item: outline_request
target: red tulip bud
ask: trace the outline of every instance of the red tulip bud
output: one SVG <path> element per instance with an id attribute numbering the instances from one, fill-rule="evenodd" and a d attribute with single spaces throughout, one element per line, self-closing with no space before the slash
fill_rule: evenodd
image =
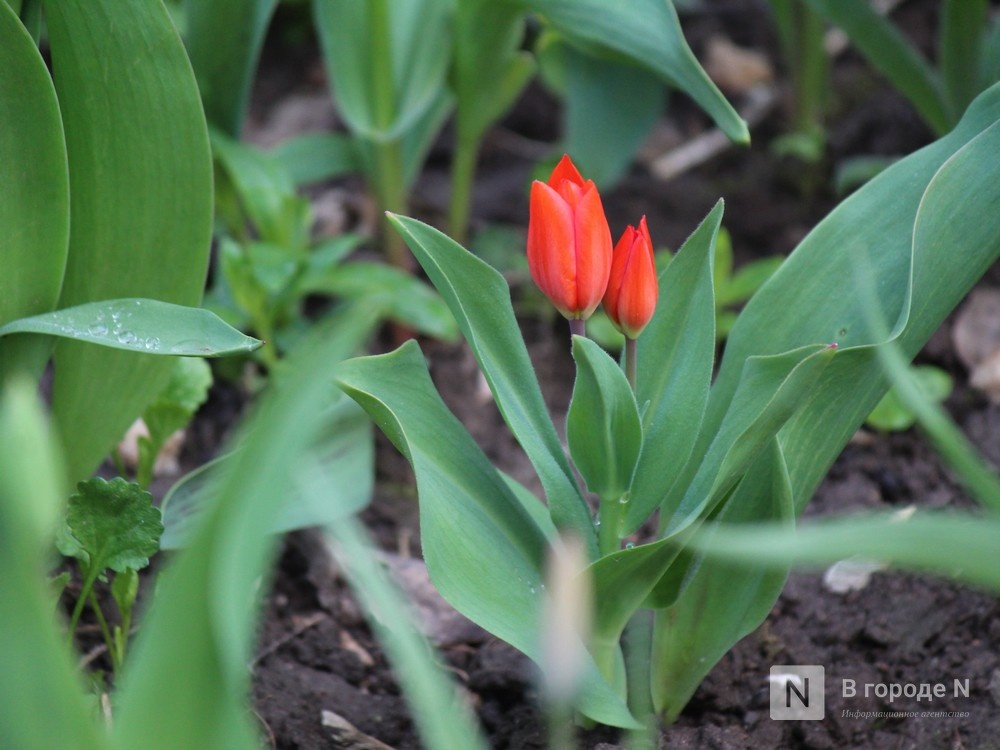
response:
<path id="1" fill-rule="evenodd" d="M 593 313 L 605 292 L 610 272 L 612 247 L 610 231 L 599 195 L 593 181 L 584 181 L 568 156 L 564 155 L 546 184 L 535 180 L 531 186 L 527 252 L 530 272 L 536 284 L 562 314 L 569 319 L 585 319 Z"/>
<path id="2" fill-rule="evenodd" d="M 637 229 L 632 226 L 628 227 L 614 248 L 610 278 L 603 302 L 607 314 L 618 329 L 629 338 L 636 339 L 653 315 L 658 297 L 658 282 L 653 253 L 653 247 L 644 215 Z"/>

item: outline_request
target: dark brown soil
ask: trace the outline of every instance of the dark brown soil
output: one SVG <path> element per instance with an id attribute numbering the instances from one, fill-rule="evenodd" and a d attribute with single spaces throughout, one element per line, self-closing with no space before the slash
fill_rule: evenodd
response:
<path id="1" fill-rule="evenodd" d="M 995 597 L 946 582 L 897 572 L 877 572 L 865 589 L 837 595 L 823 586 L 821 573 L 794 573 L 764 626 L 735 647 L 712 671 L 675 726 L 665 729 L 661 748 L 987 748 L 1000 746 L 1000 605 Z M 768 144 L 787 127 L 780 108 L 753 130 L 754 144 L 749 150 L 732 150 L 665 184 L 639 165 L 604 199 L 613 226 L 624 226 L 646 213 L 656 243 L 677 247 L 721 195 L 727 200 L 726 220 L 739 262 L 774 253 L 787 253 L 837 202 L 828 186 L 835 165 L 852 154 L 905 154 L 928 142 L 932 136 L 903 101 L 849 53 L 836 64 L 828 158 L 816 166 L 775 157 Z M 302 750 L 343 747 L 321 723 L 322 711 L 338 713 L 363 733 L 400 750 L 420 747 L 404 700 L 383 654 L 343 582 L 332 572 L 315 536 L 302 532 L 288 536 L 261 633 L 259 655 L 254 665 L 254 704 L 277 749 Z M 806 512 L 810 516 L 917 505 L 967 507 L 969 502 L 917 433 L 866 435 L 846 448 Z M 544 748 L 543 720 L 534 701 L 531 664 L 514 650 L 479 630 L 467 630 L 440 648 L 452 673 L 469 696 L 494 748 Z M 558 131 L 556 103 L 543 91 L 533 88 L 485 145 L 475 199 L 475 226 L 498 222 L 524 227 L 527 213 L 525 187 L 533 163 L 525 139 L 537 150 Z M 533 484 L 531 470 L 500 420 L 466 347 L 426 342 L 425 347 L 440 392 L 490 456 L 519 479 Z M 363 517 L 384 549 L 397 555 L 419 555 L 416 504 L 409 467 L 380 439 L 378 494 Z M 825 664 L 828 688 L 825 721 L 780 722 L 769 719 L 767 674 L 772 664 Z M 776 45 L 763 0 L 717 1 L 685 22 L 697 52 L 710 34 L 720 31 L 776 60 Z M 523 324 L 556 423 L 565 411 L 572 375 L 563 323 L 529 318 Z M 323 84 L 317 59 L 299 51 L 289 64 L 277 39 L 265 59 L 262 98 L 270 103 L 285 90 L 314 91 Z M 986 455 L 1000 461 L 1000 411 L 963 387 L 948 405 Z M 911 699 L 843 698 L 839 689 L 841 678 L 863 683 L 946 683 L 949 696 L 929 704 Z M 443 212 L 449 145 L 442 140 L 414 197 L 415 210 L 435 220 Z M 692 105 L 675 96 L 670 122 L 685 138 L 696 135 L 708 125 Z M 935 2 L 910 2 L 900 19 L 924 44 Z M 843 711 L 928 710 L 968 712 L 953 718 L 854 718 Z M 946 334 L 940 334 L 926 356 L 951 369 L 960 383 L 966 376 L 951 355 Z M 581 747 L 615 746 L 616 732 L 600 728 L 580 735 Z M 971 681 L 969 698 L 951 696 L 955 679 Z M 266 122 L 267 106 L 257 104 L 254 117 Z"/>

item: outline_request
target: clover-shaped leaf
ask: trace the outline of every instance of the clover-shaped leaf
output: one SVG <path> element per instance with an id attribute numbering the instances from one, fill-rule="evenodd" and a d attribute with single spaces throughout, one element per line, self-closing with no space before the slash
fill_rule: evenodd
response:
<path id="1" fill-rule="evenodd" d="M 77 484 L 78 491 L 69 498 L 66 521 L 69 533 L 61 535 L 58 544 L 61 554 L 77 558 L 87 570 L 96 572 L 109 568 L 121 574 L 128 568 L 137 570 L 147 566 L 150 556 L 157 552 L 163 528 L 160 511 L 152 505 L 152 496 L 137 484 L 118 478 L 107 481 L 98 477 Z"/>

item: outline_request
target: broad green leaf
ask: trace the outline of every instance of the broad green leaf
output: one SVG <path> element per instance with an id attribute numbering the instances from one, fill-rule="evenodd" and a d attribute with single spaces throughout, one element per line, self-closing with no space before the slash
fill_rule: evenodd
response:
<path id="1" fill-rule="evenodd" d="M 725 281 L 718 290 L 717 304 L 721 306 L 743 302 L 750 298 L 757 290 L 778 269 L 785 258 L 780 256 L 774 256 L 753 261 L 743 266 L 732 276 Z"/>
<path id="2" fill-rule="evenodd" d="M 421 543 L 431 579 L 440 592 L 457 610 L 538 662 L 539 613 L 547 535 L 515 497 L 508 485 L 441 400 L 432 383 L 419 347 L 412 341 L 390 354 L 351 360 L 340 365 L 335 373 L 338 384 L 367 411 L 374 421 L 410 461 L 416 474 L 420 508 Z M 623 701 L 590 664 L 587 682 L 578 707 L 592 719 L 623 727 L 632 723 Z"/>
<path id="3" fill-rule="evenodd" d="M 270 153 L 284 167 L 295 185 L 301 185 L 325 181 L 348 173 L 360 171 L 361 167 L 355 142 L 348 136 L 338 133 L 311 133 L 294 137 L 283 142 L 273 149 Z"/>
<path id="4" fill-rule="evenodd" d="M 364 508 L 371 499 L 374 481 L 374 448 L 369 420 L 351 400 L 338 392 L 328 395 L 324 403 L 315 407 L 323 415 L 322 424 L 313 440 L 295 461 L 295 479 L 282 490 L 284 499 L 270 531 L 277 533 L 308 527 L 332 524 Z M 162 505 L 165 529 L 161 544 L 164 549 L 177 549 L 188 545 L 204 514 L 212 505 L 220 491 L 229 466 L 237 459 L 228 454 L 198 468 L 177 482 L 164 499 Z"/>
<path id="5" fill-rule="evenodd" d="M 715 121 L 731 140 L 742 143 L 750 142 L 746 124 L 726 100 L 698 63 L 686 42 L 673 3 L 662 0 L 635 0 L 629 3 L 609 3 L 604 0 L 519 0 L 523 5 L 538 13 L 563 35 L 579 45 L 609 49 L 644 67 L 654 71 L 666 80 L 692 97 Z"/>
<path id="6" fill-rule="evenodd" d="M 939 26 L 939 40 L 938 47 L 940 62 L 941 78 L 953 121 L 957 120 L 968 105 L 982 89 L 982 85 L 993 81 L 982 81 L 978 75 L 983 48 L 984 30 L 989 19 L 989 0 L 945 0 L 942 4 Z"/>
<path id="7" fill-rule="evenodd" d="M 426 114 L 439 98 L 444 84 L 450 51 L 448 27 L 451 3 L 447 0 L 396 0 L 390 4 L 388 0 L 369 0 L 365 2 L 332 2 L 328 0 L 314 0 L 316 27 L 323 49 L 324 59 L 338 109 L 353 132 L 371 141 L 382 142 L 398 139 Z"/>
<path id="8" fill-rule="evenodd" d="M 573 461 L 590 490 L 604 500 L 616 502 L 628 491 L 642 444 L 642 428 L 633 393 L 621 368 L 597 344 L 581 336 L 572 336 L 572 350 L 577 369 L 576 379 L 567 416 L 567 438 Z"/>
<path id="9" fill-rule="evenodd" d="M 883 431 L 900 431 L 908 429 L 916 422 L 916 414 L 907 406 L 896 388 L 890 388 L 865 420 L 868 425 Z M 953 383 L 948 373 L 934 366 L 926 365 L 914 368 L 912 374 L 919 382 L 919 386 L 927 396 L 937 402 L 943 401 L 952 391 Z"/>
<path id="10" fill-rule="evenodd" d="M 591 564 L 586 573 L 592 576 L 594 591 L 595 614 L 593 628 L 595 640 L 616 644 L 629 620 L 638 608 L 644 605 L 659 580 L 681 551 L 681 546 L 677 539 L 672 538 L 626 548 L 605 556 Z"/>
<path id="11" fill-rule="evenodd" d="M 841 349 L 816 386 L 817 397 L 782 430 L 781 440 L 798 512 L 804 506 L 838 453 L 888 388 L 871 345 L 884 342 L 884 337 L 870 336 L 866 300 L 850 293 L 860 268 L 870 279 L 880 308 L 873 312 L 895 330 L 905 358 L 913 356 L 978 278 L 1000 254 L 1000 233 L 992 220 L 1000 194 L 991 166 L 1000 140 L 1000 128 L 991 125 L 1000 117 L 1000 85 L 978 98 L 953 133 L 892 166 L 847 199 L 808 236 L 746 306 L 730 336 L 710 400 L 703 435 L 714 435 L 730 402 L 744 364 L 749 356 L 774 354 L 810 344 L 837 340 Z"/>
<path id="12" fill-rule="evenodd" d="M 392 216 L 392 221 L 404 237 L 418 261 L 451 310 L 475 356 L 504 418 L 538 472 L 556 526 L 569 528 L 584 541 L 592 555 L 596 556 L 596 540 L 589 510 L 581 495 L 550 418 L 515 318 L 506 282 L 501 275 L 442 233 L 418 221 L 406 217 Z"/>
<path id="13" fill-rule="evenodd" d="M 652 689 L 657 711 L 665 712 L 667 721 L 673 721 L 705 676 L 734 643 L 755 629 L 766 617 L 784 585 L 787 574 L 785 568 L 765 569 L 710 558 L 697 565 L 676 602 L 669 608 L 657 613 Z M 740 486 L 718 514 L 717 521 L 732 526 L 751 522 L 775 520 L 790 528 L 794 511 L 788 475 L 777 439 L 773 439 L 741 481 Z"/>
<path id="14" fill-rule="evenodd" d="M 184 0 L 186 27 L 185 42 L 201 94 L 208 120 L 234 138 L 240 137 L 249 99 L 250 90 L 266 31 L 278 0 Z"/>
<path id="15" fill-rule="evenodd" d="M 564 134 L 561 146 L 564 152 L 571 154 L 582 173 L 602 187 L 609 187 L 620 179 L 630 165 L 637 151 L 663 114 L 666 101 L 666 90 L 661 78 L 646 68 L 637 66 L 631 59 L 625 62 L 588 55 L 559 40 L 552 39 L 541 48 L 539 60 L 547 79 L 552 75 L 546 68 L 560 68 L 556 76 L 564 81 L 559 93 L 563 103 Z"/>
<path id="16" fill-rule="evenodd" d="M 886 342 L 884 333 L 871 334 L 872 317 L 896 324 L 892 334 L 905 360 L 912 357 L 987 268 L 1000 256 L 1000 234 L 995 220 L 1000 191 L 992 168 L 1000 143 L 1000 84 L 978 97 L 952 134 L 893 165 L 845 201 L 811 233 L 747 305 L 734 328 L 711 397 L 697 451 L 704 451 L 706 437 L 714 434 L 731 401 L 742 367 L 749 356 L 773 354 L 833 338 L 843 346 L 815 387 L 816 395 L 778 434 L 790 477 L 796 512 L 800 512 L 838 453 L 888 387 L 874 346 Z M 861 268 L 877 292 L 874 312 L 855 286 Z M 936 536 L 934 542 L 917 542 L 950 555 L 957 547 L 943 546 Z M 753 544 L 770 544 L 762 534 Z M 753 547 L 764 556 L 767 546 Z"/>
<path id="17" fill-rule="evenodd" d="M 816 521 L 793 530 L 784 525 L 762 524 L 751 527 L 721 525 L 691 542 L 710 557 L 739 564 L 775 567 L 789 564 L 819 566 L 854 556 L 884 561 L 898 567 L 936 574 L 975 585 L 1000 591 L 1000 555 L 996 541 L 1000 536 L 1000 521 L 993 515 L 987 516 L 910 508 L 890 514 L 866 514 Z"/>
<path id="18" fill-rule="evenodd" d="M 45 312 L 54 308 L 58 299 L 66 263 L 69 233 L 69 189 L 65 144 L 55 91 L 45 63 L 35 44 L 11 8 L 0 2 L 0 188 L 0 231 L 3 237 L 3 272 L 0 276 L 0 325 L 12 320 Z M 30 373 L 40 373 L 52 342 L 29 337 L 19 339 L 0 342 L 0 384 L 6 379 L 6 374 L 23 367 Z"/>
<path id="19" fill-rule="evenodd" d="M 113 732 L 120 747 L 153 750 L 212 747 L 240 750 L 259 749 L 258 726 L 246 703 L 250 688 L 249 662 L 257 632 L 261 582 L 274 555 L 277 537 L 272 533 L 299 458 L 324 425 L 327 411 L 316 408 L 335 390 L 329 376 L 337 362 L 354 351 L 366 337 L 372 324 L 346 326 L 336 317 L 316 327 L 309 338 L 287 358 L 283 378 L 270 389 L 243 430 L 245 438 L 188 547 L 177 554 L 157 581 L 157 594 L 146 614 L 120 680 Z"/>
<path id="20" fill-rule="evenodd" d="M 879 14 L 867 0 L 805 0 L 815 10 L 830 22 L 842 28 L 856 47 L 914 106 L 920 114 L 938 134 L 946 133 L 954 122 L 939 79 L 925 59 L 887 18 Z"/>
<path id="21" fill-rule="evenodd" d="M 334 556 L 350 583 L 355 595 L 367 612 L 370 622 L 395 669 L 407 700 L 412 708 L 414 721 L 427 748 L 462 748 L 466 750 L 486 750 L 487 743 L 463 699 L 439 662 L 434 660 L 432 649 L 408 614 L 409 605 L 404 596 L 390 580 L 381 564 L 362 524 L 349 517 L 327 527 L 326 532 Z"/>
<path id="22" fill-rule="evenodd" d="M 53 613 L 53 601 L 46 575 L 51 556 L 51 543 L 61 509 L 63 471 L 55 442 L 46 430 L 42 407 L 35 402 L 34 387 L 27 381 L 14 381 L 4 390 L 0 402 L 0 603 L 0 627 L 6 642 L 0 653 L 0 730 L 5 749 L 22 750 L 57 747 L 73 750 L 107 750 L 111 748 L 88 706 L 80 676 Z M 7 9 L 1 1 L 0 17 Z"/>
<path id="23" fill-rule="evenodd" d="M 364 300 L 369 304 L 379 305 L 388 317 L 420 332 L 440 339 L 452 341 L 457 339 L 459 332 L 454 317 L 440 296 L 428 285 L 411 274 L 386 264 L 359 261 L 338 265 L 322 272 L 314 271 L 301 280 L 301 290 L 310 293 L 323 293 L 349 300 Z"/>
<path id="24" fill-rule="evenodd" d="M 201 299 L 209 257 L 212 216 L 212 172 L 205 121 L 197 88 L 185 50 L 161 0 L 43 0 L 53 71 L 64 126 L 69 162 L 71 229 L 68 261 L 60 307 L 122 297 L 146 297 L 184 305 L 197 305 Z M 75 436 L 65 447 L 69 474 L 74 481 L 87 475 L 169 378 L 170 361 L 61 341 L 56 346 L 53 409 L 59 432 Z"/>
<path id="25" fill-rule="evenodd" d="M 80 305 L 10 322 L 0 328 L 0 337 L 25 333 L 43 334 L 130 352 L 158 355 L 214 357 L 251 352 L 263 343 L 237 331 L 207 310 L 168 303 L 153 299 L 115 299 Z M 123 361 L 137 363 L 136 359 L 130 358 Z M 169 379 L 170 366 L 166 372 Z"/>
<path id="26" fill-rule="evenodd" d="M 688 239 L 659 277 L 661 293 L 656 312 L 637 342 L 637 402 L 643 414 L 644 440 L 626 513 L 625 533 L 630 533 L 639 527 L 662 502 L 691 454 L 708 398 L 715 351 L 715 309 L 713 285 L 714 249 L 725 205 L 720 200 Z"/>
<path id="27" fill-rule="evenodd" d="M 831 346 L 820 347 L 812 346 L 779 355 L 749 358 L 745 366 L 732 402 L 707 451 L 701 459 L 698 469 L 676 507 L 668 504 L 664 507 L 663 534 L 673 534 L 689 525 L 701 514 L 712 511 L 714 505 L 732 489 L 760 452 L 796 412 L 816 394 L 816 387 L 820 377 L 834 358 L 836 348 Z"/>
<path id="28" fill-rule="evenodd" d="M 159 548 L 159 539 L 163 529 L 160 511 L 152 505 L 152 496 L 138 485 L 117 477 L 109 481 L 97 477 L 77 483 L 77 492 L 70 496 L 66 520 L 70 536 L 64 536 L 60 542 L 60 553 L 80 559 L 89 571 L 96 571 L 95 575 L 107 568 L 122 574 L 128 568 L 138 570 L 148 565 L 149 559 Z"/>

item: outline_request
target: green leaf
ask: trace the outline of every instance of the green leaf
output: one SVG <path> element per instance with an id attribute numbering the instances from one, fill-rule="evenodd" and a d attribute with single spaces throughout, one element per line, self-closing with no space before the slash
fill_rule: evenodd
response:
<path id="1" fill-rule="evenodd" d="M 119 748 L 141 747 L 147 750 L 212 747 L 240 750 L 259 749 L 258 724 L 245 701 L 251 690 L 248 665 L 257 633 L 257 617 L 261 600 L 260 583 L 273 559 L 277 538 L 272 533 L 297 461 L 322 426 L 327 413 L 316 406 L 328 399 L 333 388 L 328 376 L 337 362 L 354 351 L 370 332 L 371 320 L 350 327 L 334 319 L 319 325 L 287 359 L 280 388 L 271 388 L 244 429 L 245 439 L 187 548 L 178 553 L 159 577 L 156 596 L 145 616 L 119 682 L 113 732 Z M 343 312 L 349 319 L 358 320 L 354 311 Z"/>
<path id="2" fill-rule="evenodd" d="M 234 140 L 215 130 L 211 134 L 211 143 L 214 154 L 230 179 L 245 213 L 261 241 L 293 250 L 306 248 L 309 239 L 310 217 L 308 202 L 296 194 L 292 176 L 276 157 Z"/>
<path id="3" fill-rule="evenodd" d="M 816 396 L 780 430 L 779 439 L 786 461 L 796 509 L 799 513 L 839 452 L 887 389 L 876 347 L 886 342 L 885 330 L 895 321 L 892 337 L 906 359 L 912 357 L 987 268 L 1000 256 L 1000 233 L 994 208 L 1000 201 L 1000 188 L 990 165 L 1000 143 L 1000 84 L 977 98 L 953 133 L 892 166 L 846 200 L 812 232 L 747 305 L 734 328 L 712 392 L 696 452 L 702 453 L 727 411 L 747 357 L 778 353 L 820 341 L 838 340 L 843 346 L 815 386 Z M 874 311 L 867 296 L 857 293 L 859 273 L 876 290 Z M 761 535 L 749 547 L 763 556 L 772 540 Z M 959 547 L 943 546 L 938 536 L 933 543 L 918 539 L 917 544 L 951 553 Z M 873 333 L 871 319 L 887 321 Z M 831 293 L 831 285 L 853 293 Z M 854 553 L 843 545 L 840 557 Z"/>
<path id="4" fill-rule="evenodd" d="M 731 490 L 759 453 L 798 410 L 816 394 L 815 388 L 821 375 L 833 359 L 836 349 L 831 346 L 812 346 L 769 357 L 753 357 L 746 362 L 735 395 L 708 449 L 699 459 L 696 473 L 676 506 L 672 506 L 670 498 L 664 507 L 663 534 L 673 534 L 691 524 L 698 516 L 711 511 L 716 503 Z"/>
<path id="5" fill-rule="evenodd" d="M 573 336 L 572 353 L 578 369 L 567 417 L 567 438 L 574 463 L 584 479 L 589 490 L 603 499 L 616 502 L 628 491 L 642 444 L 642 430 L 634 396 L 622 369 L 597 344 L 581 336 Z"/>
<path id="6" fill-rule="evenodd" d="M 350 137 L 340 133 L 310 133 L 291 138 L 278 145 L 270 153 L 284 167 L 294 184 L 298 186 L 320 182 L 354 172 L 360 171 L 361 167 L 355 142 Z"/>
<path id="7" fill-rule="evenodd" d="M 278 0 L 185 0 L 184 7 L 186 22 L 186 46 L 201 94 L 208 120 L 236 139 L 240 136 L 248 104 L 250 89 L 268 25 Z"/>
<path id="8" fill-rule="evenodd" d="M 115 349 L 146 354 L 209 357 L 217 357 L 253 351 L 264 343 L 238 332 L 208 310 L 172 304 L 153 299 L 117 299 L 84 304 L 14 321 L 0 327 L 0 337 L 20 333 L 44 334 Z"/>
<path id="9" fill-rule="evenodd" d="M 372 497 L 374 481 L 374 449 L 370 422 L 359 407 L 341 394 L 335 392 L 332 402 L 324 404 L 316 410 L 323 415 L 322 424 L 315 437 L 295 460 L 295 479 L 282 489 L 283 501 L 270 531 L 274 533 L 335 523 L 364 508 Z M 162 502 L 165 530 L 161 543 L 163 549 L 177 549 L 188 545 L 204 514 L 216 500 L 230 466 L 237 459 L 232 455 L 226 455 L 200 467 L 176 482 Z"/>
<path id="10" fill-rule="evenodd" d="M 957 129 L 944 138 L 892 166 L 847 199 L 808 236 L 746 306 L 730 336 L 711 397 L 703 435 L 714 435 L 731 399 L 744 364 L 749 356 L 774 354 L 818 342 L 838 341 L 841 349 L 816 388 L 818 396 L 782 430 L 781 440 L 798 508 L 800 512 L 832 462 L 888 387 L 871 346 L 886 339 L 869 334 L 871 314 L 893 324 L 905 357 L 911 358 L 1000 253 L 1000 236 L 992 208 L 1000 199 L 1000 188 L 988 166 L 992 149 L 1000 148 L 1000 127 L 991 125 L 1000 117 L 1000 86 L 995 86 L 976 101 Z M 876 311 L 867 310 L 866 299 L 842 291 L 850 289 L 860 268 L 878 291 Z M 966 248 L 960 255 L 946 251 L 953 247 Z"/>
<path id="11" fill-rule="evenodd" d="M 451 3 L 447 0 L 414 0 L 393 4 L 390 12 L 388 0 L 373 0 L 365 3 L 314 2 L 316 29 L 322 45 L 327 71 L 339 110 L 353 132 L 368 140 L 382 142 L 398 139 L 432 108 L 439 99 L 444 82 L 450 51 L 448 23 Z"/>
<path id="12" fill-rule="evenodd" d="M 644 440 L 626 512 L 624 533 L 630 533 L 639 527 L 662 502 L 691 454 L 708 397 L 715 351 L 715 305 L 713 297 L 714 248 L 724 209 L 720 200 L 689 238 L 659 277 L 661 295 L 654 316 L 637 341 L 637 403 L 643 412 Z"/>
<path id="13" fill-rule="evenodd" d="M 911 102 L 920 114 L 938 134 L 946 133 L 954 122 L 939 79 L 928 63 L 894 25 L 886 18 L 878 13 L 867 0 L 804 0 L 828 21 L 840 27 L 848 36 L 860 52 L 877 69 Z"/>
<path id="14" fill-rule="evenodd" d="M 547 497 L 553 520 L 558 527 L 571 529 L 587 546 L 592 556 L 596 556 L 596 539 L 588 508 L 577 485 L 547 410 L 511 305 L 509 288 L 501 275 L 442 233 L 418 221 L 406 217 L 392 216 L 391 220 L 404 237 L 415 256 L 448 305 L 472 350 L 489 385 L 502 415 L 535 467 Z"/>
<path id="15" fill-rule="evenodd" d="M 916 415 L 906 405 L 896 388 L 890 388 L 865 420 L 870 426 L 883 431 L 900 431 L 908 429 L 916 422 Z M 937 402 L 942 401 L 951 393 L 953 385 L 952 378 L 944 371 L 934 366 L 927 365 L 914 368 L 912 374 L 927 397 Z"/>
<path id="16" fill-rule="evenodd" d="M 71 658 L 66 639 L 53 615 L 53 598 L 46 576 L 51 559 L 52 538 L 61 510 L 63 472 L 56 443 L 48 433 L 42 406 L 35 401 L 34 386 L 27 381 L 14 380 L 0 395 L 0 603 L 0 629 L 4 633 L 5 645 L 0 651 L 0 734 L 6 747 L 27 750 L 56 747 L 72 750 L 109 750 L 110 744 L 89 709 L 79 671 Z M 0 18 L 7 7 L 0 1 Z"/>
<path id="17" fill-rule="evenodd" d="M 735 642 L 751 632 L 765 619 L 784 585 L 787 574 L 786 568 L 766 569 L 713 559 L 699 563 L 676 602 L 668 609 L 658 612 L 655 633 L 654 674 L 652 683 L 655 706 L 670 722 L 678 715 L 706 675 Z M 778 441 L 773 438 L 743 479 L 740 486 L 718 514 L 717 521 L 731 525 L 768 520 L 780 521 L 787 529 L 791 526 L 794 512 L 789 479 Z"/>
<path id="18" fill-rule="evenodd" d="M 89 571 L 102 571 L 109 568 L 121 574 L 128 568 L 137 570 L 145 567 L 159 548 L 159 538 L 163 531 L 160 511 L 152 505 L 152 496 L 138 485 L 118 477 L 108 481 L 98 477 L 77 483 L 77 492 L 70 496 L 66 521 L 71 538 L 64 537 L 59 547 L 62 554 L 79 559 Z"/>
<path id="19" fill-rule="evenodd" d="M 209 257 L 212 221 L 212 172 L 205 122 L 198 91 L 187 55 L 161 0 L 134 0 L 123 5 L 115 0 L 43 0 L 54 78 L 64 125 L 69 163 L 71 226 L 69 256 L 60 307 L 124 297 L 145 297 L 183 305 L 197 305 L 201 299 Z M 73 480 L 86 476 L 161 389 L 169 376 L 170 362 L 61 340 L 56 346 L 53 409 L 59 432 L 76 436 L 65 446 L 69 475 Z"/>
<path id="20" fill-rule="evenodd" d="M 391 319 L 433 337 L 450 341 L 456 340 L 459 333 L 455 318 L 439 295 L 425 283 L 411 274 L 383 263 L 353 262 L 344 264 L 319 272 L 312 272 L 300 282 L 302 291 L 310 293 L 324 293 L 350 300 L 364 300 L 369 304 L 380 306 Z"/>
<path id="21" fill-rule="evenodd" d="M 436 393 L 418 345 L 412 340 L 391 354 L 355 359 L 341 364 L 335 373 L 338 384 L 367 411 L 374 421 L 410 461 L 416 475 L 420 504 L 421 543 L 431 578 L 440 592 L 456 609 L 538 662 L 538 638 L 543 559 L 548 545 L 547 536 Z M 593 719 L 623 727 L 633 723 L 623 701 L 591 665 L 578 708 Z"/>
<path id="22" fill-rule="evenodd" d="M 69 233 L 69 183 L 64 136 L 55 91 L 45 63 L 35 44 L 11 8 L 5 3 L 0 3 L 0 162 L 8 178 L 0 182 L 0 231 L 3 237 L 3 272 L 0 276 L 0 325 L 15 319 L 48 311 L 54 308 L 58 299 L 66 263 Z M 25 338 L 0 342 L 0 384 L 10 371 L 24 367 L 28 373 L 39 374 L 49 353 L 51 341 Z"/>
<path id="23" fill-rule="evenodd" d="M 726 100 L 698 63 L 686 42 L 673 3 L 660 0 L 635 0 L 629 3 L 608 3 L 604 0 L 520 0 L 522 4 L 541 15 L 562 34 L 579 45 L 609 49 L 646 68 L 652 70 L 689 95 L 710 115 L 731 140 L 742 143 L 750 142 L 746 124 Z"/>
<path id="24" fill-rule="evenodd" d="M 942 4 L 939 30 L 939 52 L 941 77 L 953 120 L 957 119 L 981 90 L 983 83 L 978 74 L 983 49 L 984 29 L 988 24 L 990 8 L 987 0 L 947 0 Z"/>
<path id="25" fill-rule="evenodd" d="M 563 103 L 564 136 L 561 146 L 564 151 L 571 154 L 582 173 L 602 187 L 609 186 L 619 180 L 631 164 L 636 152 L 662 116 L 666 102 L 666 92 L 662 79 L 647 68 L 637 66 L 632 59 L 624 62 L 585 54 L 560 39 L 551 39 L 539 49 L 539 61 L 547 78 L 559 77 L 564 83 L 559 92 Z M 558 72 L 546 69 L 557 68 Z"/>
<path id="26" fill-rule="evenodd" d="M 942 511 L 905 509 L 891 514 L 864 514 L 814 522 L 790 531 L 785 525 L 761 524 L 747 528 L 722 525 L 712 530 L 711 536 L 697 537 L 692 543 L 707 555 L 743 565 L 782 566 L 789 564 L 819 566 L 854 556 L 884 561 L 898 567 L 933 573 L 974 585 L 1000 590 L 1000 561 L 996 541 L 1000 533 L 1000 522 L 996 517 Z"/>
<path id="27" fill-rule="evenodd" d="M 780 256 L 774 256 L 753 261 L 743 266 L 732 276 L 718 287 L 717 306 L 741 303 L 749 299 L 757 290 L 780 266 L 785 258 Z"/>

